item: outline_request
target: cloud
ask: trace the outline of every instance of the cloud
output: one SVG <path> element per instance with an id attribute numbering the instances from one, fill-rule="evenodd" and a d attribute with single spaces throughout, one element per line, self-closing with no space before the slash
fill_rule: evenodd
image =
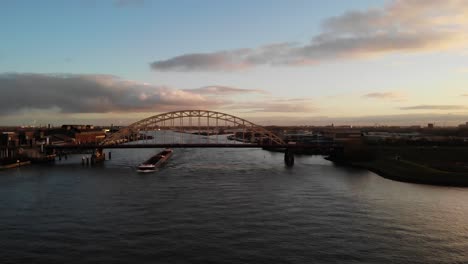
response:
<path id="1" fill-rule="evenodd" d="M 243 61 L 243 57 L 251 52 L 250 50 L 242 49 L 241 50 L 227 51 L 223 51 L 212 53 L 204 53 L 186 54 L 162 61 L 158 61 L 151 63 L 151 68 L 155 70 L 174 70 L 178 71 L 195 70 L 222 70 L 227 71 L 245 69 L 250 67 L 249 62 Z"/>
<path id="2" fill-rule="evenodd" d="M 465 0 L 449 0 L 445 1 L 433 0 L 422 1 L 418 0 L 394 0 L 382 8 L 363 11 L 351 11 L 338 16 L 329 18 L 323 21 L 321 33 L 313 36 L 309 44 L 302 44 L 290 42 L 266 45 L 261 47 L 219 51 L 211 53 L 195 53 L 185 54 L 164 60 L 159 60 L 149 64 L 154 71 L 229 71 L 249 68 L 264 65 L 281 65 L 298 66 L 315 64 L 335 59 L 378 56 L 390 53 L 401 53 L 443 50 L 463 45 L 466 41 L 466 35 L 468 20 L 468 5 Z"/>
<path id="3" fill-rule="evenodd" d="M 258 89 L 245 89 L 232 87 L 224 86 L 213 85 L 211 86 L 205 86 L 200 88 L 192 89 L 187 89 L 183 91 L 185 91 L 198 94 L 209 95 L 225 95 L 244 94 L 254 93 L 263 94 L 267 94 L 268 92 Z"/>
<path id="4" fill-rule="evenodd" d="M 405 97 L 403 94 L 396 92 L 372 92 L 374 93 L 370 93 L 363 95 L 364 98 L 368 98 L 386 100 L 401 101 L 405 99 Z"/>
<path id="5" fill-rule="evenodd" d="M 467 94 L 463 94 L 460 96 L 467 97 L 468 97 L 468 93 Z"/>
<path id="6" fill-rule="evenodd" d="M 178 109 L 182 106 L 188 108 L 198 108 L 217 107 L 225 102 L 221 100 L 210 99 L 198 94 L 162 86 L 156 86 L 144 83 L 123 79 L 110 75 L 84 75 L 62 74 L 58 75 L 44 74 L 0 74 L 0 84 L 2 95 L 0 99 L 0 113 L 7 114 L 24 111 L 49 110 L 53 109 L 57 112 L 66 113 L 98 113 L 121 112 L 154 112 Z"/>
<path id="7" fill-rule="evenodd" d="M 460 110 L 467 109 L 467 107 L 462 105 L 415 105 L 417 106 L 400 107 L 400 110 Z"/>
<path id="8" fill-rule="evenodd" d="M 317 111 L 310 98 L 278 98 L 270 97 L 266 91 L 255 89 L 246 89 L 215 85 L 185 90 L 122 79 L 113 75 L 57 74 L 11 73 L 2 73 L 0 77 L 0 84 L 2 95 L 0 99 L 0 117 L 10 117 L 20 115 L 24 118 L 29 115 L 42 117 L 48 116 L 52 117 L 56 114 L 104 114 L 114 113 L 125 114 L 149 112 L 162 112 L 186 109 L 236 110 L 249 113 L 262 112 L 289 113 L 295 112 L 300 113 Z M 248 103 L 231 95 L 257 94 L 261 95 L 255 100 L 250 95 Z"/>
<path id="9" fill-rule="evenodd" d="M 468 118 L 468 114 L 464 113 L 458 114 L 445 114 L 424 113 L 420 114 L 388 115 L 378 115 L 341 117 L 317 116 L 294 116 L 290 117 L 280 116 L 269 116 L 267 120 L 263 117 L 251 117 L 249 120 L 261 125 L 312 125 L 321 126 L 334 124 L 335 126 L 340 125 L 367 126 L 407 126 L 420 125 L 424 126 L 430 123 L 434 123 L 438 126 L 456 126 L 460 124 L 464 124 Z"/>
<path id="10" fill-rule="evenodd" d="M 310 99 L 302 98 L 288 98 L 284 99 L 276 98 L 266 98 L 268 99 L 239 103 L 224 106 L 225 109 L 234 110 L 240 111 L 246 113 L 307 113 L 316 112 L 318 109 L 313 103 Z"/>

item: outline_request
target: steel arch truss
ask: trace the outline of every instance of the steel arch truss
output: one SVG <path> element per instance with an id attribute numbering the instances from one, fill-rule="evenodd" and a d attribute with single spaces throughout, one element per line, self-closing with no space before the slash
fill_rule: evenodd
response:
<path id="1" fill-rule="evenodd" d="M 214 121 L 218 127 L 219 121 L 229 124 L 242 129 L 260 137 L 268 144 L 273 144 L 284 145 L 285 143 L 282 139 L 270 131 L 249 121 L 229 114 L 219 112 L 204 110 L 184 110 L 180 111 L 174 111 L 152 116 L 136 122 L 112 134 L 103 141 L 100 145 L 110 145 L 119 144 L 124 139 L 130 135 L 139 133 L 139 131 L 145 131 L 156 130 L 168 121 L 170 126 L 174 128 L 177 126 L 176 120 L 184 120 L 184 118 L 197 118 L 198 121 L 197 126 L 202 128 L 209 127 L 210 119 Z M 200 119 L 206 120 L 205 125 L 201 126 L 200 123 Z M 181 125 L 183 121 L 180 121 L 179 125 Z M 189 125 L 193 125 L 191 121 Z"/>

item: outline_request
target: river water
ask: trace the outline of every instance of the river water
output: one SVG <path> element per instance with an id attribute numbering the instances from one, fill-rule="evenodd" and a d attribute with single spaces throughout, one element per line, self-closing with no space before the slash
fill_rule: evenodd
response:
<path id="1" fill-rule="evenodd" d="M 152 174 L 139 174 L 134 170 L 136 165 L 158 151 L 149 149 L 112 150 L 112 160 L 93 167 L 83 167 L 80 162 L 81 156 L 75 156 L 52 165 L 33 165 L 0 172 L 0 263 L 468 263 L 468 189 L 410 184 L 388 180 L 365 170 L 338 167 L 318 156 L 297 156 L 294 168 L 285 168 L 282 154 L 255 149 L 176 149 L 172 158 L 165 167 Z"/>

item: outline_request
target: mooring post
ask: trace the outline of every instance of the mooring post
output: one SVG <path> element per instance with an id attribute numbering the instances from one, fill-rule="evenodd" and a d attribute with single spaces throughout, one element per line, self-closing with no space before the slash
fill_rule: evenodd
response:
<path id="1" fill-rule="evenodd" d="M 112 156 L 111 157 L 111 152 L 109 150 L 108 155 L 108 159 L 111 160 Z"/>
<path id="2" fill-rule="evenodd" d="M 287 167 L 292 167 L 294 164 L 294 154 L 292 150 L 288 149 L 286 149 L 285 152 L 284 160 Z"/>

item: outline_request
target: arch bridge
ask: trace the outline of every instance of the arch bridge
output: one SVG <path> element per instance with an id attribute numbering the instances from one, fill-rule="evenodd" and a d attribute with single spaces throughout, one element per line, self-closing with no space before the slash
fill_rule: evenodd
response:
<path id="1" fill-rule="evenodd" d="M 160 144 L 171 144 L 186 145 L 193 144 L 202 145 L 230 144 L 237 142 L 261 145 L 286 145 L 283 139 L 270 131 L 245 119 L 224 113 L 205 110 L 181 110 L 155 115 L 136 122 L 112 134 L 100 143 L 103 146 L 109 146 L 139 139 L 145 141 L 144 135 L 147 131 L 158 131 L 159 139 L 153 138 Z M 178 134 L 172 134 L 172 139 L 165 134 L 163 134 L 168 131 L 172 131 Z M 185 135 L 191 135 L 191 137 L 183 136 Z M 231 137 L 225 136 L 230 134 Z M 194 135 L 198 135 L 195 139 Z"/>
<path id="2" fill-rule="evenodd" d="M 281 137 L 270 131 L 245 119 L 224 113 L 205 110 L 183 110 L 159 114 L 138 121 L 111 134 L 98 144 L 76 144 L 60 146 L 46 146 L 52 149 L 60 151 L 68 149 L 94 149 L 102 152 L 102 149 L 121 148 L 253 148 L 257 147 L 269 149 L 285 149 L 285 162 L 289 167 L 294 164 L 293 149 L 313 149 L 320 153 L 325 153 L 331 150 L 329 146 L 287 144 Z"/>

